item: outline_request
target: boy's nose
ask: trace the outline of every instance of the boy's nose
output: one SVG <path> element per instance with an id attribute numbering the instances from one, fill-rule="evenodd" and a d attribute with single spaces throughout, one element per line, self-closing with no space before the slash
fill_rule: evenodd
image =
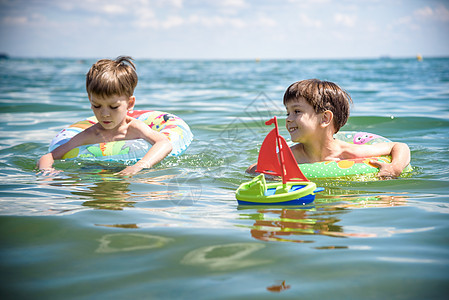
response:
<path id="1" fill-rule="evenodd" d="M 101 110 L 101 115 L 104 117 L 109 116 L 109 110 L 106 108 L 105 108 Z"/>

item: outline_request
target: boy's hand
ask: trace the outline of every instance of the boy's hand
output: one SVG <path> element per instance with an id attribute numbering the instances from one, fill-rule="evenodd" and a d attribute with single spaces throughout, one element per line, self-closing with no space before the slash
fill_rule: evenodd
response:
<path id="1" fill-rule="evenodd" d="M 127 167 L 123 170 L 117 173 L 116 174 L 116 175 L 125 176 L 132 176 L 139 172 L 140 170 L 141 169 L 137 169 L 133 166 L 128 166 L 130 167 Z"/>
<path id="2" fill-rule="evenodd" d="M 60 170 L 57 170 L 53 168 L 44 168 L 46 169 L 42 169 L 35 175 L 49 176 L 53 176 L 58 174 L 64 171 Z"/>
<path id="3" fill-rule="evenodd" d="M 145 167 L 143 163 L 137 162 L 136 164 L 127 167 L 121 171 L 117 173 L 116 174 L 116 175 L 125 176 L 132 176 L 136 174 Z"/>
<path id="4" fill-rule="evenodd" d="M 377 176 L 378 177 L 382 179 L 390 179 L 399 177 L 403 171 L 396 168 L 395 168 L 394 164 L 390 163 L 382 162 L 375 160 L 370 160 L 370 163 L 376 167 L 380 168 L 379 169 Z"/>
<path id="5" fill-rule="evenodd" d="M 254 174 L 258 173 L 256 171 L 257 167 L 257 163 L 252 164 L 254 165 L 249 166 L 245 172 L 250 174 Z"/>

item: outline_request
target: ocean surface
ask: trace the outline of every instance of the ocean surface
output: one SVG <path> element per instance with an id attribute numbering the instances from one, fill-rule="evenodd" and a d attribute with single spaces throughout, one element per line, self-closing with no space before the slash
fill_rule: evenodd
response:
<path id="1" fill-rule="evenodd" d="M 0 296 L 4 299 L 446 299 L 449 291 L 449 58 L 425 58 L 422 62 L 414 59 L 192 61 L 136 60 L 139 82 L 135 95 L 137 99 L 136 109 L 160 110 L 176 114 L 189 124 L 195 136 L 185 155 L 165 159 L 158 165 L 131 178 L 113 176 L 123 166 L 119 164 L 60 161 L 54 165 L 64 172 L 52 177 L 37 175 L 36 162 L 47 150 L 51 140 L 63 127 L 92 115 L 85 90 L 85 75 L 95 59 L 0 59 Z M 327 179 L 316 180 L 317 185 L 325 188 L 312 205 L 304 207 L 238 207 L 234 192 L 240 184 L 253 178 L 243 171 L 257 159 L 262 141 L 271 128 L 262 123 L 275 115 L 279 117 L 281 135 L 289 139 L 282 102 L 283 92 L 293 82 L 309 78 L 335 81 L 350 93 L 354 101 L 350 118 L 343 130 L 369 131 L 409 145 L 411 149 L 413 172 L 395 180 Z"/>

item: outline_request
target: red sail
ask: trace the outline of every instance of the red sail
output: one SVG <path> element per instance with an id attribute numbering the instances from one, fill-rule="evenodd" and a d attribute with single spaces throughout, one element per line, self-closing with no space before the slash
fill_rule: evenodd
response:
<path id="1" fill-rule="evenodd" d="M 277 145 L 276 138 L 277 134 L 276 129 L 271 130 L 264 140 L 259 153 L 256 172 L 272 175 L 279 176 L 283 176 L 283 171 L 279 161 L 278 156 L 276 150 L 276 143 Z"/>
<path id="2" fill-rule="evenodd" d="M 256 172 L 277 176 L 281 176 L 284 184 L 288 181 L 309 181 L 301 171 L 291 150 L 283 137 L 279 135 L 276 116 L 274 118 L 266 122 L 267 125 L 275 124 L 275 128 L 266 136 L 261 147 L 258 159 L 257 168 Z M 277 147 L 279 150 L 279 155 L 277 152 Z"/>
<path id="3" fill-rule="evenodd" d="M 300 169 L 296 160 L 292 152 L 285 139 L 281 136 L 279 136 L 281 141 L 281 145 L 284 158 L 284 162 L 283 164 L 285 172 L 285 177 L 284 175 L 283 181 L 309 181 L 305 176 Z"/>

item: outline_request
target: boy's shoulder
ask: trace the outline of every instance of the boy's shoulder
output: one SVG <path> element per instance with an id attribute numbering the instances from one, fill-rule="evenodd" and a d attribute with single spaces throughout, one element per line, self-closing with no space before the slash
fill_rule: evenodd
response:
<path id="1" fill-rule="evenodd" d="M 148 127 L 149 129 L 149 126 L 147 124 L 140 120 L 133 117 L 127 116 L 127 118 L 126 123 L 127 123 L 129 128 L 134 129 L 145 129 Z"/>
<path id="2" fill-rule="evenodd" d="M 145 135 L 150 133 L 154 131 L 154 130 L 150 128 L 150 126 L 141 120 L 131 117 L 126 117 L 130 119 L 127 120 L 128 128 L 128 130 L 131 134 L 141 136 L 142 134 Z"/>
<path id="3" fill-rule="evenodd" d="M 342 159 L 351 158 L 358 152 L 360 152 L 364 145 L 360 145 L 346 142 L 341 140 L 336 139 L 335 142 L 338 146 L 338 152 L 340 153 L 338 158 Z"/>

